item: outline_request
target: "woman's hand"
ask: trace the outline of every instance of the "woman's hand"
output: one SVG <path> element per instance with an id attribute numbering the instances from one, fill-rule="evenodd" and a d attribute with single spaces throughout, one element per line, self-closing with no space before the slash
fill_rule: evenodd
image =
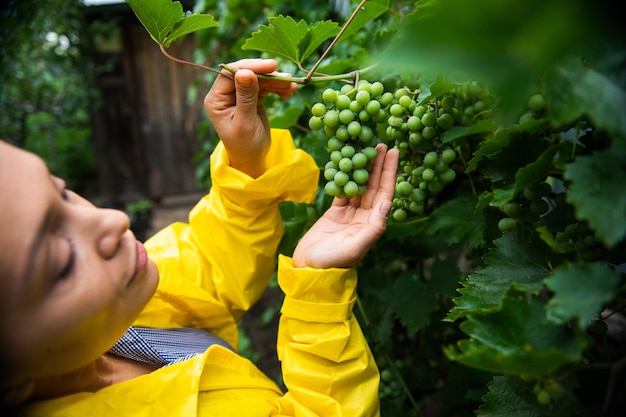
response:
<path id="1" fill-rule="evenodd" d="M 276 73 L 277 61 L 270 59 L 244 59 L 228 65 L 237 69 L 233 79 L 225 76 L 218 76 L 204 101 L 205 108 L 218 135 L 226 148 L 231 166 L 255 178 L 264 173 L 266 169 L 265 162 L 265 157 L 270 144 L 270 128 L 264 106 L 264 97 L 271 93 L 277 94 L 282 98 L 289 98 L 298 86 L 294 83 L 270 79 L 259 79 L 255 74 L 265 74 L 287 76 L 290 74 Z M 232 77 L 232 73 L 222 69 L 222 73 Z"/>
<path id="2" fill-rule="evenodd" d="M 387 217 L 390 211 L 395 188 L 398 159 L 398 149 L 387 150 L 387 145 L 380 144 L 376 147 L 378 154 L 374 162 L 367 185 L 367 192 L 362 196 L 356 196 L 349 199 L 335 199 L 332 205 L 304 236 L 298 244 L 292 257 L 295 267 L 311 267 L 321 269 L 335 267 L 349 268 L 361 260 L 370 248 L 384 232 L 386 228 Z"/>

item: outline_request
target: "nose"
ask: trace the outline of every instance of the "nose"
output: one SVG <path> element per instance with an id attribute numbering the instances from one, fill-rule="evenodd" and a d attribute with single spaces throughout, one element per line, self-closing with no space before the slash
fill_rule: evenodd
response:
<path id="1" fill-rule="evenodd" d="M 97 208 L 98 213 L 93 213 L 96 216 L 94 225 L 97 242 L 97 250 L 103 258 L 108 259 L 114 256 L 118 249 L 122 236 L 130 228 L 130 220 L 127 214 L 120 210 L 101 208 Z"/>

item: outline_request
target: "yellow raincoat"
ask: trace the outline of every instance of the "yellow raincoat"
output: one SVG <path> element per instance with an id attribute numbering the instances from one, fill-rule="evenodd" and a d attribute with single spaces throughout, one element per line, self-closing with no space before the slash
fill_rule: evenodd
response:
<path id="1" fill-rule="evenodd" d="M 293 267 L 291 259 L 281 255 L 278 262 L 278 279 L 285 296 L 279 327 L 277 348 L 287 393 L 283 393 L 277 385 L 248 360 L 219 345 L 214 345 L 191 359 L 161 368 L 149 374 L 107 387 L 94 393 L 80 393 L 29 405 L 27 416 L 112 417 L 221 417 L 313 416 L 334 417 L 379 416 L 378 388 L 379 374 L 370 351 L 352 311 L 355 300 L 356 278 L 355 268 L 319 270 Z M 228 166 L 227 153 L 220 144 L 211 157 L 213 189 L 191 211 L 189 224 L 176 223 L 162 230 L 146 242 L 146 248 L 160 270 L 160 283 L 154 296 L 134 325 L 148 327 L 204 327 L 233 346 L 237 346 L 237 321 L 261 297 L 276 266 L 276 250 L 282 234 L 282 224 L 277 204 L 284 200 L 311 201 L 314 197 L 320 172 L 308 154 L 295 148 L 288 130 L 273 130 L 267 172 L 256 180 Z"/>

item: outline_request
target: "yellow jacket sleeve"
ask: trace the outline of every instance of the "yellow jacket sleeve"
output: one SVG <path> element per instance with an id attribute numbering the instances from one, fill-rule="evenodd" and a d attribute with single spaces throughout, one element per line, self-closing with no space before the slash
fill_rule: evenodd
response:
<path id="1" fill-rule="evenodd" d="M 205 328 L 237 347 L 237 321 L 262 295 L 276 266 L 276 252 L 283 230 L 278 204 L 286 200 L 310 202 L 314 199 L 319 179 L 319 169 L 309 155 L 295 146 L 288 130 L 273 129 L 271 145 L 266 159 L 268 170 L 261 176 L 255 179 L 229 166 L 227 153 L 220 142 L 211 156 L 212 187 L 210 192 L 198 202 L 189 214 L 189 224 L 176 223 L 159 232 L 145 243 L 149 255 L 157 264 L 160 274 L 160 282 L 155 295 L 134 325 L 150 327 L 198 327 Z"/>
<path id="2" fill-rule="evenodd" d="M 378 397 L 379 373 L 373 357 L 357 321 L 352 313 L 356 298 L 356 269 L 333 268 L 322 270 L 310 268 L 294 268 L 291 258 L 280 256 L 278 274 L 279 285 L 285 294 L 281 314 L 277 347 L 285 385 L 289 391 L 278 400 L 278 416 L 307 416 L 370 417 L 379 415 L 379 401 Z"/>

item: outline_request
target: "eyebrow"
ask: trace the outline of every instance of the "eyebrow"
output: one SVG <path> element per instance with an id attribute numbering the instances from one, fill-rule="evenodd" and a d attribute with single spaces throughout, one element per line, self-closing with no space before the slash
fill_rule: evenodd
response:
<path id="1" fill-rule="evenodd" d="M 35 268 L 35 264 L 36 254 L 40 249 L 44 240 L 44 236 L 46 231 L 49 227 L 52 215 L 51 210 L 47 210 L 45 215 L 43 219 L 38 228 L 33 241 L 29 249 L 26 267 L 24 273 L 24 278 L 25 280 L 29 279 Z"/>

